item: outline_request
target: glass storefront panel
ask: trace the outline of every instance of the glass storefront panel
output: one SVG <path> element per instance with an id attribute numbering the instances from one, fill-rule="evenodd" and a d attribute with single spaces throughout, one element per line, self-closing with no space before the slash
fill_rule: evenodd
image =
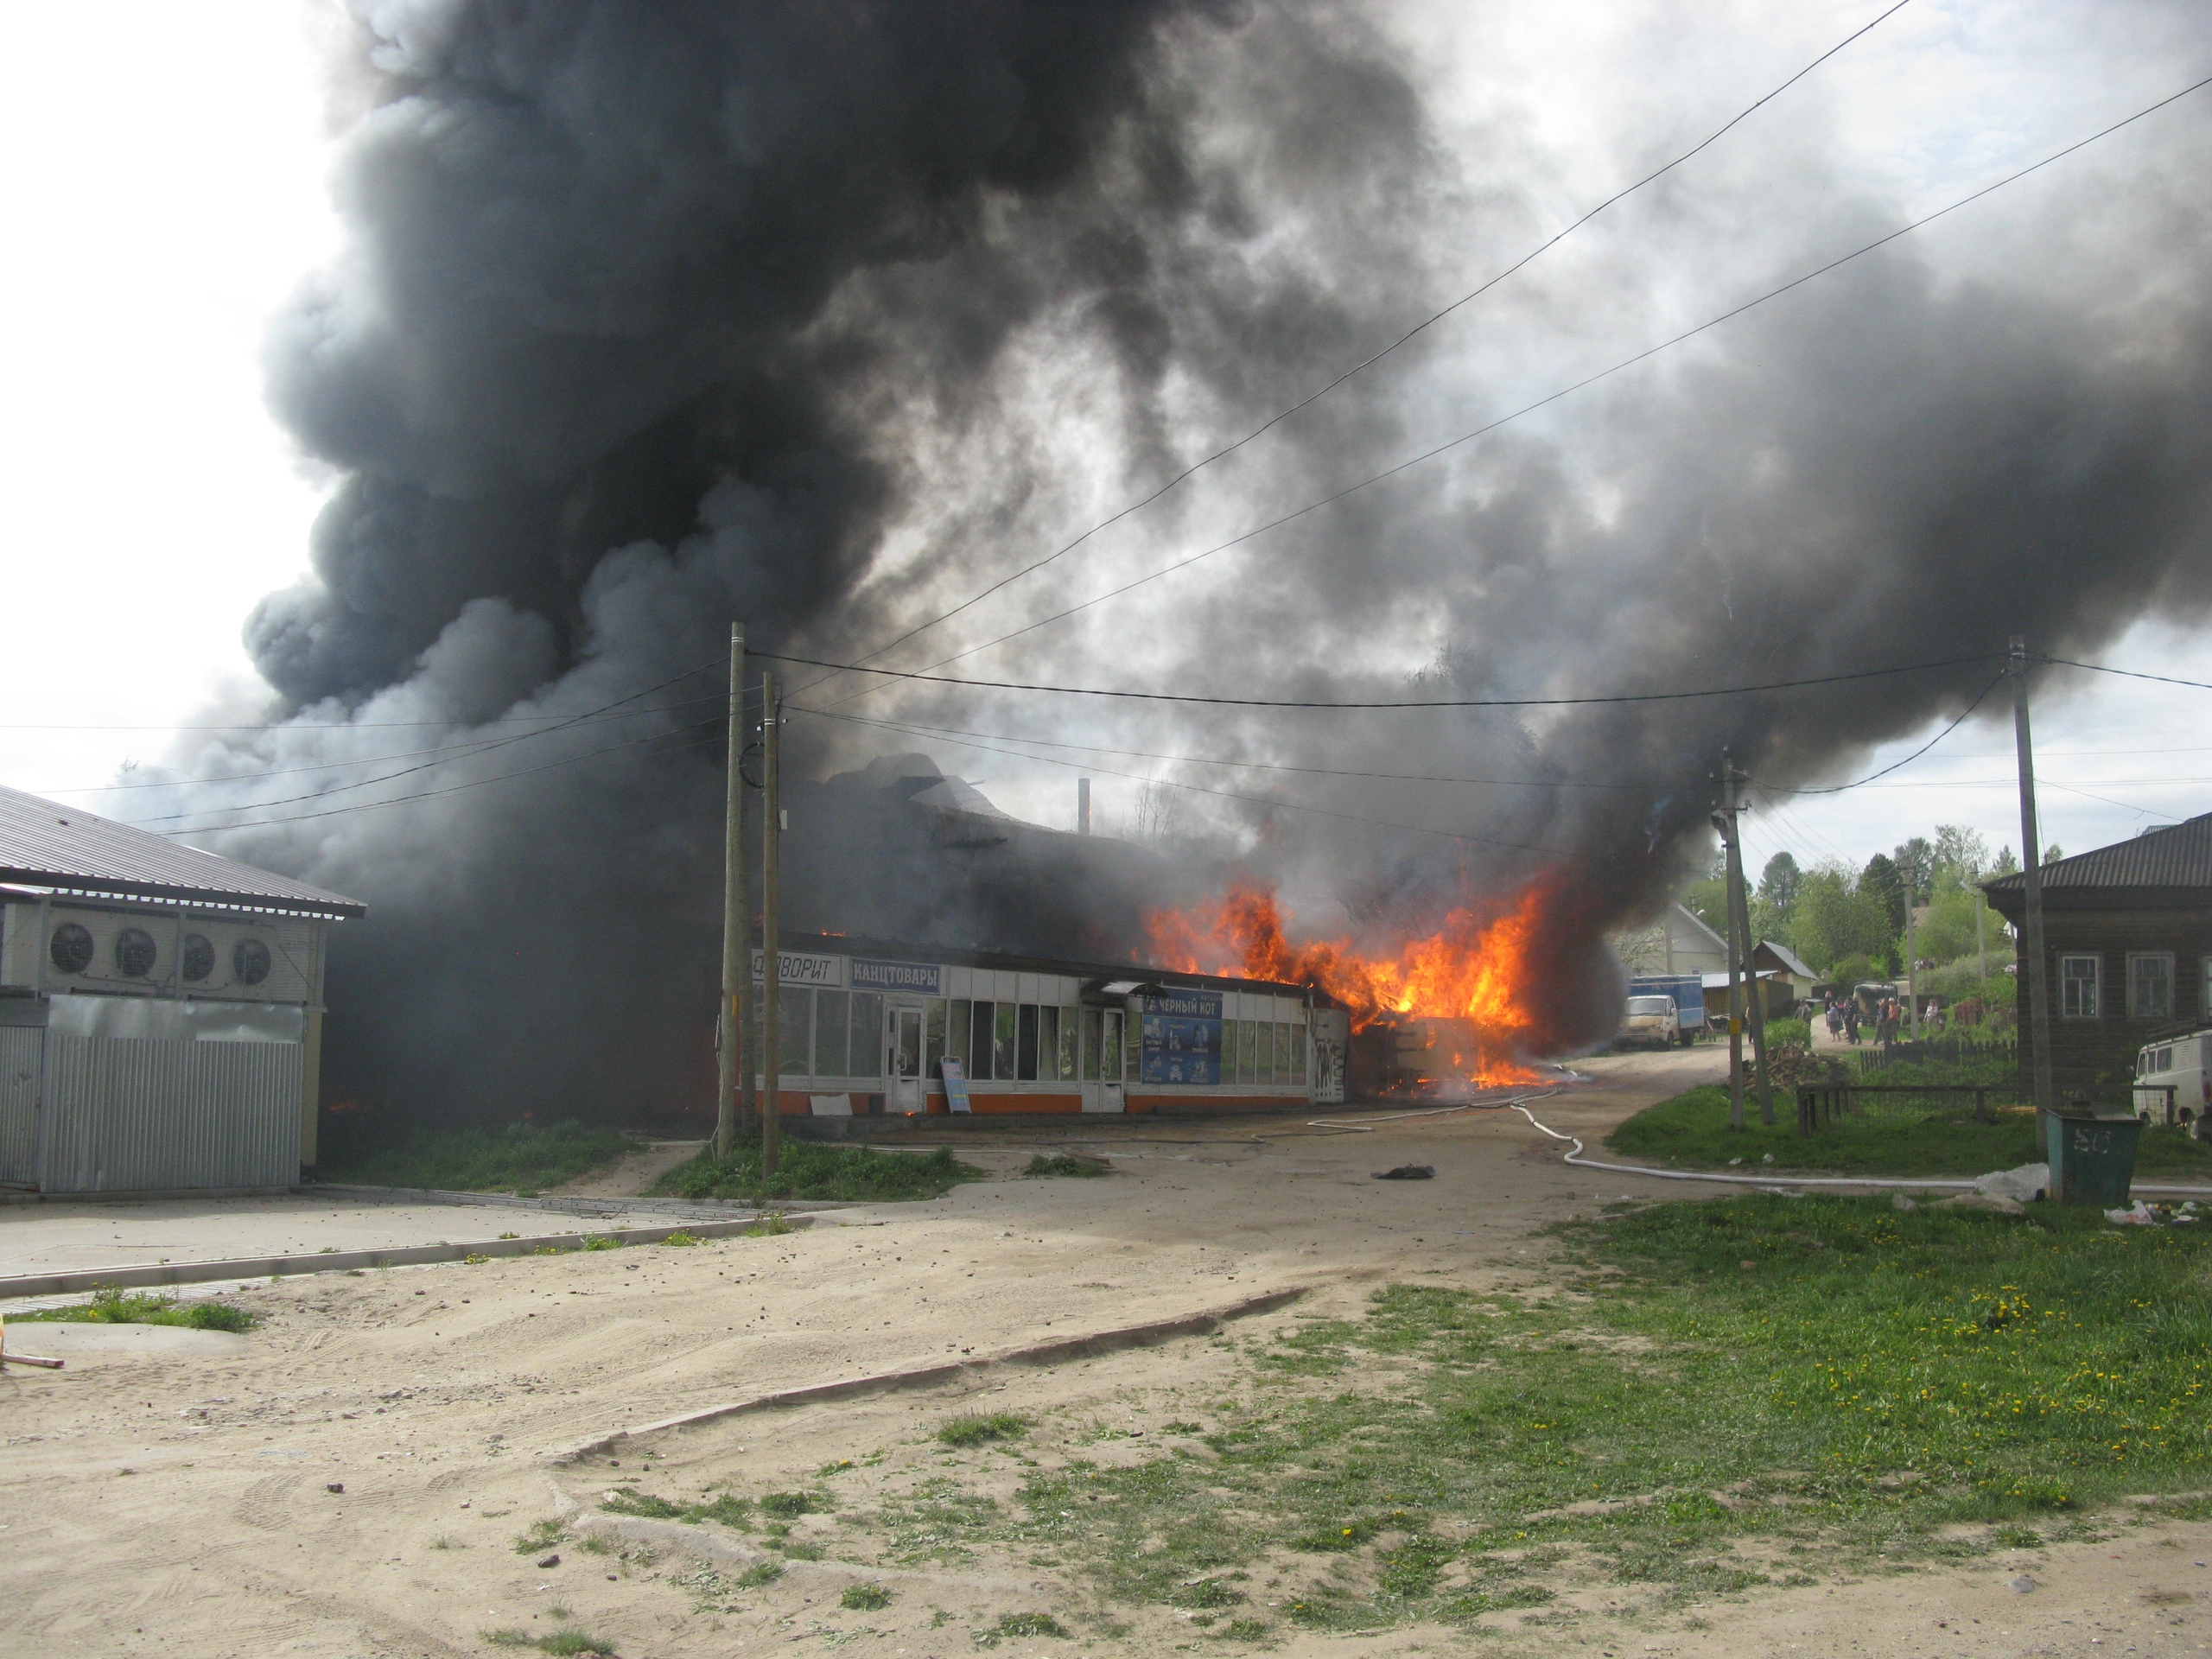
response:
<path id="1" fill-rule="evenodd" d="M 851 1075 L 846 1071 L 849 994 L 841 989 L 820 988 L 816 991 L 812 1071 L 817 1077 L 840 1077 Z"/>
<path id="2" fill-rule="evenodd" d="M 850 1033 L 848 1063 L 852 1070 L 846 1075 L 857 1078 L 879 1078 L 882 1076 L 885 1054 L 884 1007 L 881 995 L 872 992 L 854 992 L 850 998 Z"/>

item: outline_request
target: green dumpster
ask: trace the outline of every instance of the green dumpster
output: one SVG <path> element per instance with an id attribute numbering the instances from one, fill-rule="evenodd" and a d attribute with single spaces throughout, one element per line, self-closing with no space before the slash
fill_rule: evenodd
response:
<path id="1" fill-rule="evenodd" d="M 2046 1149 L 2050 1173 L 2049 1195 L 2054 1202 L 2113 1208 L 2127 1205 L 2142 1125 L 2136 1116 L 2102 1116 L 2082 1111 L 2053 1111 L 2044 1114 Z"/>

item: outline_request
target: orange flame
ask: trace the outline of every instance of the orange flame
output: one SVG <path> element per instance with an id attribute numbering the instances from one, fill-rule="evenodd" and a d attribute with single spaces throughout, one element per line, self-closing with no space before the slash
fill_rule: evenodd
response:
<path id="1" fill-rule="evenodd" d="M 1435 933 L 1407 943 L 1396 959 L 1361 954 L 1347 941 L 1291 942 L 1273 891 L 1239 882 L 1219 899 L 1185 909 L 1153 911 L 1145 923 L 1153 948 L 1162 965 L 1183 971 L 1230 975 L 1313 986 L 1348 1008 L 1355 1032 L 1382 1021 L 1436 1020 L 1453 1023 L 1432 1033 L 1435 1058 L 1478 1084 L 1518 1083 L 1536 1077 L 1517 1061 L 1538 1030 L 1527 998 L 1532 975 L 1530 957 L 1544 895 L 1541 886 L 1529 887 L 1512 910 L 1486 919 L 1470 906 L 1452 908 Z"/>

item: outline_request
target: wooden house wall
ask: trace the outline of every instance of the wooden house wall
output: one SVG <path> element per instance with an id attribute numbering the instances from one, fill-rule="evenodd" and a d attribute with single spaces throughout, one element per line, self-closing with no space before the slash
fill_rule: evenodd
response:
<path id="1" fill-rule="evenodd" d="M 2078 908 L 2050 903 L 2047 896 L 2044 921 L 2054 1084 L 2062 1104 L 2069 1093 L 2083 1092 L 2099 1104 L 2124 1106 L 2131 1098 L 2127 1087 L 2137 1051 L 2155 1033 L 2183 1022 L 2212 1025 L 2202 961 L 2212 955 L 2212 906 Z M 2128 956 L 2139 952 L 2171 952 L 2174 958 L 2172 1014 L 2164 1018 L 2135 1017 L 2128 1009 Z M 2093 954 L 2101 961 L 2099 1011 L 2094 1020 L 2064 1016 L 2061 958 Z M 2022 1098 L 2030 1097 L 2031 1045 L 2024 1039 L 2029 988 L 2024 950 L 2018 961 L 2023 1038 L 2020 1046 Z"/>

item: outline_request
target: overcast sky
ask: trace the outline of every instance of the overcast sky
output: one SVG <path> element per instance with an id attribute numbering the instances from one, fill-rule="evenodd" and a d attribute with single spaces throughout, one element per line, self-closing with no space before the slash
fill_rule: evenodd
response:
<path id="1" fill-rule="evenodd" d="M 10 12 L 18 75 L 0 118 L 10 170 L 11 258 L 0 267 L 12 338 L 3 455 L 13 551 L 10 648 L 1 656 L 0 781 L 120 815 L 120 794 L 92 792 L 134 760 L 168 758 L 180 722 L 251 716 L 267 699 L 240 645 L 239 626 L 256 601 L 305 569 L 307 531 L 327 488 L 264 410 L 259 349 L 268 316 L 339 245 L 324 190 L 328 159 L 309 12 L 278 0 L 219 6 L 82 2 Z M 2201 34 L 2101 29 L 2100 8 L 1916 2 L 1712 158 L 1732 178 L 1773 149 L 1827 147 L 1839 172 L 1910 213 L 1936 206 L 2212 71 Z M 1564 218 L 1699 133 L 1881 8 L 1876 4 L 1581 7 L 1516 0 L 1468 22 L 1465 7 L 1407 8 L 1402 23 L 1473 86 L 1518 81 L 1542 148 L 1529 162 Z M 2078 851 L 2200 811 L 2212 797 L 2211 693 L 2083 674 L 2037 710 L 2044 839 Z M 1993 705 L 1917 761 L 1869 788 L 1763 803 L 1747 836 L 1753 864 L 1785 847 L 1804 864 L 1837 855 L 1854 862 L 1942 822 L 1974 825 L 1995 845 L 2019 842 L 2008 709 Z M 2114 140 L 2104 168 L 2060 168 L 1926 234 L 1936 259 L 1957 271 L 2035 260 L 2035 229 L 2124 166 L 2127 145 L 2204 145 L 2212 111 L 2186 104 Z M 1018 814 L 1065 825 L 1073 818 L 1072 773 L 944 746 L 937 753 Z M 2105 653 L 2112 664 L 2207 679 L 2203 636 L 2148 620 Z M 1692 308 L 1709 302 L 1730 249 L 1645 276 L 1651 291 Z M 1422 372 L 1421 391 L 1447 407 L 1467 354 L 1442 353 Z M 1586 260 L 1683 259 L 1683 248 L 1592 239 Z M 1126 818 L 1134 785 L 1108 777 L 1098 785 L 1103 811 Z M 1873 772 L 1924 742 L 1932 730 L 1874 752 L 1861 772 Z M 1925 602 L 1946 602 L 1942 572 L 1929 571 Z"/>

